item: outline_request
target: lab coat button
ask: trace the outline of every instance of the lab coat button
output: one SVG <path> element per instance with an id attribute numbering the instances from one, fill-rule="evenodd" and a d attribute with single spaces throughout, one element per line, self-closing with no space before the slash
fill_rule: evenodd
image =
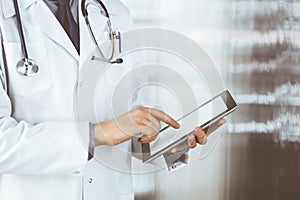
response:
<path id="1" fill-rule="evenodd" d="M 89 180 L 89 183 L 92 183 L 93 181 L 93 179 L 91 177 Z"/>
<path id="2" fill-rule="evenodd" d="M 176 164 L 174 164 L 170 167 L 173 169 L 175 169 L 177 167 Z"/>
<path id="3" fill-rule="evenodd" d="M 79 175 L 80 172 L 79 171 L 75 171 L 74 173 L 75 175 Z"/>

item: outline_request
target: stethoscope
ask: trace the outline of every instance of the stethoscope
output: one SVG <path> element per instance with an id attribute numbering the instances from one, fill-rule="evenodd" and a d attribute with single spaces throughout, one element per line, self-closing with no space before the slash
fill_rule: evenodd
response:
<path id="1" fill-rule="evenodd" d="M 113 31 L 111 22 L 109 14 L 105 5 L 101 0 L 95 0 L 101 7 L 104 11 L 105 15 L 107 18 L 107 23 L 109 30 L 109 35 L 111 42 L 112 47 L 110 55 L 106 57 L 102 51 L 95 37 L 89 21 L 87 9 L 90 3 L 86 4 L 86 0 L 82 0 L 81 5 L 81 10 L 87 26 L 91 37 L 96 48 L 98 53 L 98 57 L 94 56 L 93 55 L 93 59 L 112 64 L 119 64 L 123 63 L 123 59 L 119 58 L 114 60 L 115 48 L 115 41 L 120 38 L 119 34 Z M 16 69 L 18 73 L 24 76 L 28 76 L 28 77 L 36 75 L 39 71 L 39 67 L 34 60 L 29 58 L 24 35 L 22 27 L 22 23 L 21 19 L 20 12 L 17 0 L 13 0 L 16 14 L 17 26 L 21 43 L 22 52 L 23 56 L 18 62 L 16 66 Z"/>
<path id="2" fill-rule="evenodd" d="M 123 63 L 123 59 L 122 58 L 118 58 L 114 60 L 113 61 L 115 50 L 115 43 L 116 39 L 119 39 L 119 50 L 120 52 L 121 45 L 120 40 L 121 42 L 120 34 L 113 31 L 109 13 L 106 7 L 102 1 L 100 0 L 96 0 L 96 1 L 101 7 L 104 11 L 105 15 L 107 19 L 107 25 L 109 29 L 109 37 L 111 41 L 111 45 L 112 47 L 110 56 L 106 57 L 104 55 L 95 37 L 90 24 L 88 16 L 88 12 L 87 9 L 90 3 L 86 4 L 86 0 L 82 0 L 81 5 L 81 10 L 87 26 L 91 37 L 96 48 L 99 57 L 92 56 L 94 57 L 91 59 L 99 60 L 105 62 L 107 62 L 113 64 L 119 64 Z"/>
<path id="3" fill-rule="evenodd" d="M 37 65 L 33 59 L 29 59 L 27 49 L 24 35 L 22 27 L 21 16 L 20 18 L 20 13 L 17 0 L 14 0 L 14 6 L 16 14 L 17 26 L 21 42 L 21 46 L 23 55 L 23 58 L 19 60 L 16 66 L 16 69 L 19 74 L 26 76 L 32 76 L 38 73 L 39 69 L 38 65 Z"/>

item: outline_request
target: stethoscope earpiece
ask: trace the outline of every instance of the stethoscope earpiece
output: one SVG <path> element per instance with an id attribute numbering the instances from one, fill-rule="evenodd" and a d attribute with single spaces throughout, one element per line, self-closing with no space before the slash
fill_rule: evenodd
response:
<path id="1" fill-rule="evenodd" d="M 21 59 L 17 64 L 16 69 L 19 74 L 30 77 L 31 76 L 33 76 L 37 74 L 39 70 L 38 64 L 37 66 L 34 61 L 30 59 Z"/>
<path id="2" fill-rule="evenodd" d="M 111 62 L 111 64 L 122 64 L 123 63 L 123 59 L 121 58 L 120 58 L 116 59 L 116 60 Z"/>
<path id="3" fill-rule="evenodd" d="M 121 58 L 119 58 L 113 61 L 104 61 L 111 64 L 122 64 L 123 63 L 123 59 Z M 102 61 L 104 60 L 95 56 L 93 56 L 92 55 L 91 60 L 97 60 Z"/>

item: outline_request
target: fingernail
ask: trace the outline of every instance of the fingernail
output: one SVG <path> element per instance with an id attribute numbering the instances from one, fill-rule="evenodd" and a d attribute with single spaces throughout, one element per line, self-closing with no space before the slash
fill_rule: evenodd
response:
<path id="1" fill-rule="evenodd" d="M 176 149 L 175 148 L 171 150 L 171 153 L 176 153 Z"/>
<path id="2" fill-rule="evenodd" d="M 138 140 L 139 143 L 143 144 L 144 143 L 148 141 L 140 138 Z"/>
<path id="3" fill-rule="evenodd" d="M 180 125 L 177 121 L 176 123 L 176 128 L 179 129 L 180 127 Z"/>

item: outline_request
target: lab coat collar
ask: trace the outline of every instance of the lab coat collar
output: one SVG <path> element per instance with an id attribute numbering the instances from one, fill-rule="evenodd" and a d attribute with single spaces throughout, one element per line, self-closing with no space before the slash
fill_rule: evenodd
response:
<path id="1" fill-rule="evenodd" d="M 1 3 L 2 5 L 4 18 L 9 18 L 15 15 L 15 12 L 13 0 L 2 0 Z M 20 10 L 24 10 L 29 7 L 33 4 L 41 0 L 19 0 L 18 2 L 19 8 Z"/>
<path id="2" fill-rule="evenodd" d="M 48 7 L 43 1 L 36 3 L 36 7 L 34 13 L 34 18 L 43 32 L 51 39 L 54 41 L 63 48 L 72 56 L 76 59 L 78 60 L 79 59 L 79 55 L 77 51 L 72 42 L 66 33 L 64 29 Z"/>
<path id="3" fill-rule="evenodd" d="M 36 5 L 36 9 L 35 9 L 34 13 L 36 16 L 35 18 L 41 29 L 46 35 L 60 45 L 71 54 L 74 58 L 78 59 L 79 55 L 75 48 L 73 44 L 56 18 L 47 6 L 42 0 L 18 0 L 18 3 L 20 11 L 24 11 L 28 8 L 34 4 Z M 1 0 L 2 7 L 4 18 L 9 18 L 14 16 L 15 12 L 13 0 Z"/>

